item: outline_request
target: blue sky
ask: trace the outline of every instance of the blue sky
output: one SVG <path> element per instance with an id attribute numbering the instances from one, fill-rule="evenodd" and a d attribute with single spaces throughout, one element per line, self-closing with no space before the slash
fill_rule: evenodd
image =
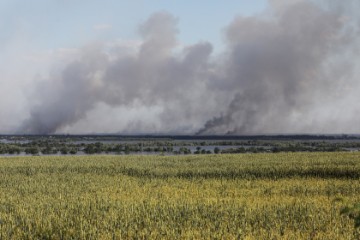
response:
<path id="1" fill-rule="evenodd" d="M 98 40 L 129 39 L 137 39 L 137 27 L 143 22 L 154 12 L 167 11 L 179 19 L 179 40 L 185 44 L 189 44 L 204 40 L 212 42 L 216 46 L 222 43 L 222 29 L 237 15 L 246 16 L 256 14 L 264 10 L 267 0 L 230 0 L 225 2 L 216 0 L 202 1 L 136 0 L 129 1 L 109 0 L 36 0 L 32 1 L 14 0 L 0 0 L 0 43 L 4 46 L 7 41 L 11 41 L 14 35 L 21 33 L 34 48 L 47 49 L 70 47 L 78 47 L 89 41 Z"/>

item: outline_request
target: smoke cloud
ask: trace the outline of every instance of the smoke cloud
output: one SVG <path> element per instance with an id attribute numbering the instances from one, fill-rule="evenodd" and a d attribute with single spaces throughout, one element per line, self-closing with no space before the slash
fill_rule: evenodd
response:
<path id="1" fill-rule="evenodd" d="M 360 110 L 357 105 L 360 85 L 356 77 L 358 72 L 359 20 L 354 17 L 354 9 L 346 9 L 345 5 L 329 1 L 318 2 L 303 0 L 289 1 L 271 0 L 267 12 L 260 16 L 235 18 L 225 30 L 226 48 L 222 53 L 213 54 L 213 45 L 205 41 L 189 46 L 181 46 L 177 39 L 177 19 L 164 11 L 154 14 L 138 28 L 142 40 L 137 46 L 112 48 L 100 43 L 87 46 L 80 51 L 80 56 L 59 71 L 54 72 L 38 83 L 29 102 L 30 114 L 18 131 L 22 133 L 48 134 L 79 129 L 84 132 L 93 132 L 95 129 L 85 129 L 90 120 L 97 121 L 105 119 L 101 106 L 118 111 L 117 119 L 125 119 L 121 124 L 111 123 L 107 131 L 125 133 L 242 134 L 293 133 L 341 133 L 359 131 Z M 127 115 L 135 109 L 147 109 L 134 120 Z M 353 1 L 358 10 L 359 6 Z"/>

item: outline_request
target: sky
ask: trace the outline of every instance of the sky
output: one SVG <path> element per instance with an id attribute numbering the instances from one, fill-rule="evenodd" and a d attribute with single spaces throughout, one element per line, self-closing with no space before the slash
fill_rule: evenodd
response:
<path id="1" fill-rule="evenodd" d="M 329 0 L 281 0 L 177 1 L 156 0 L 152 1 L 86 0 L 36 0 L 32 1 L 0 0 L 0 133 L 113 133 L 136 134 L 140 133 L 163 134 L 248 134 L 281 133 L 351 133 L 360 129 L 357 123 L 359 111 L 353 103 L 359 100 L 355 93 L 358 89 L 354 74 L 357 70 L 357 61 L 352 60 L 354 49 L 358 46 L 356 9 L 360 10 L 356 1 L 349 0 L 342 4 Z"/>
<path id="2" fill-rule="evenodd" d="M 167 11 L 179 19 L 179 40 L 185 43 L 192 43 L 204 39 L 212 42 L 217 45 L 221 45 L 221 30 L 237 15 L 249 16 L 261 12 L 268 3 L 264 0 L 248 1 L 244 0 L 240 1 L 230 0 L 225 3 L 218 1 L 175 1 L 157 0 L 153 1 L 137 0 L 131 1 L 107 0 L 103 1 L 93 0 L 77 0 L 73 1 L 65 0 L 40 0 L 32 1 L 10 0 L 1 0 L 0 5 L 2 45 L 10 43 L 17 34 L 22 34 L 32 45 L 40 50 L 73 47 L 78 47 L 88 41 L 95 40 L 134 39 L 138 37 L 137 28 L 139 24 L 147 19 L 152 13 L 160 11 Z"/>

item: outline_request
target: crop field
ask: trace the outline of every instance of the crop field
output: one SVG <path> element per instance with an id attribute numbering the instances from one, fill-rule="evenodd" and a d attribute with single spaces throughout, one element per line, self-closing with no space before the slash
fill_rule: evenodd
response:
<path id="1" fill-rule="evenodd" d="M 0 239 L 358 239 L 359 233 L 352 219 L 341 213 L 342 207 L 360 202 L 360 153 L 284 153 L 165 156 L 48 156 L 0 158 Z"/>

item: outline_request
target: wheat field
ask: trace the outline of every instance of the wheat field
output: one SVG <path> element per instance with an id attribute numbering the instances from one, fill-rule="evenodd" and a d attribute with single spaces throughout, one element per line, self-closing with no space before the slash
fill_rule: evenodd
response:
<path id="1" fill-rule="evenodd" d="M 354 227 L 353 220 L 339 212 L 345 205 L 360 202 L 360 153 L 271 153 L 263 154 L 164 156 L 82 156 L 20 157 L 0 158 L 0 239 L 357 239 L 360 231 Z"/>

